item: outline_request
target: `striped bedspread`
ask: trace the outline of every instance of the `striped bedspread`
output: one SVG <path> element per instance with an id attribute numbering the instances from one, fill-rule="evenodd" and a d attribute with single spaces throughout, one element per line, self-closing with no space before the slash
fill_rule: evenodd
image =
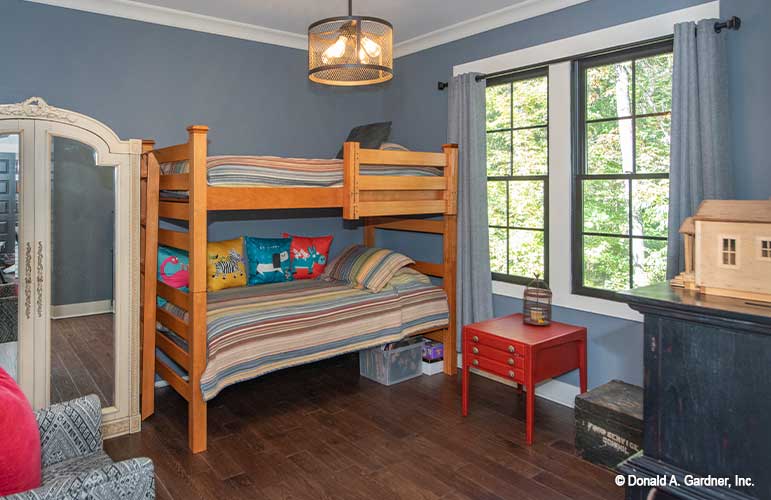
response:
<path id="1" fill-rule="evenodd" d="M 270 156 L 214 156 L 207 159 L 208 184 L 214 186 L 291 186 L 314 187 L 332 187 L 341 186 L 343 182 L 343 161 L 338 159 L 316 159 L 286 158 Z M 429 167 L 413 167 L 365 165 L 360 168 L 361 175 L 428 176 L 442 176 L 441 169 Z M 188 169 L 188 161 L 160 164 L 162 174 L 171 174 L 186 173 Z"/>
<path id="2" fill-rule="evenodd" d="M 211 399 L 227 386 L 277 370 L 396 341 L 409 335 L 444 327 L 448 325 L 448 306 L 444 290 L 431 284 L 427 277 L 408 268 L 399 272 L 385 288 L 378 293 L 352 288 L 342 281 L 302 280 L 266 285 L 230 289 L 208 294 L 208 361 L 201 380 L 201 388 L 205 401 Z"/>

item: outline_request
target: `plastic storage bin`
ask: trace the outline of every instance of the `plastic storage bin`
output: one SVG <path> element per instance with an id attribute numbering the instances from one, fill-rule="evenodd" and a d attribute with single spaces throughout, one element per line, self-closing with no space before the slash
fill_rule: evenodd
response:
<path id="1" fill-rule="evenodd" d="M 422 338 L 418 337 L 365 350 L 359 352 L 360 375 L 382 384 L 388 386 L 422 375 L 422 349 L 423 343 Z"/>

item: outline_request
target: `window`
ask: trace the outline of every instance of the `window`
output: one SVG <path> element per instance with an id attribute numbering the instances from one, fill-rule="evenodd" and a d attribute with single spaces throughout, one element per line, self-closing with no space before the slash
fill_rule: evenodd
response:
<path id="1" fill-rule="evenodd" d="M 763 237 L 759 239 L 759 256 L 760 260 L 766 260 L 771 261 L 771 237 Z"/>
<path id="2" fill-rule="evenodd" d="M 548 280 L 548 241 L 547 220 L 548 180 L 548 86 L 547 67 L 500 79 L 491 79 L 487 81 L 486 102 L 488 215 L 491 267 L 494 279 L 527 284 L 536 274 Z"/>
<path id="3" fill-rule="evenodd" d="M 671 41 L 580 60 L 574 65 L 575 93 L 574 182 L 573 285 L 574 293 L 616 299 L 615 291 L 666 281 L 666 268 L 672 68 L 673 61 Z"/>
<path id="4" fill-rule="evenodd" d="M 722 238 L 721 252 L 722 258 L 722 265 L 732 267 L 737 265 L 737 240 L 734 238 Z"/>

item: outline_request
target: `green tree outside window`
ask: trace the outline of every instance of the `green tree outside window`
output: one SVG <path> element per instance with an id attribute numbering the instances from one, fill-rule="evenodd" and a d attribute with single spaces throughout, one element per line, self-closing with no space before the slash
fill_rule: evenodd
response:
<path id="1" fill-rule="evenodd" d="M 671 96 L 673 58 L 670 44 L 644 48 L 581 61 L 577 65 L 578 88 L 581 93 L 577 127 L 579 131 L 575 190 L 577 194 L 575 211 L 577 236 L 574 250 L 579 256 L 574 287 L 580 293 L 595 295 L 661 282 L 666 279 L 666 249 L 669 184 Z"/>
<path id="2" fill-rule="evenodd" d="M 495 279 L 524 283 L 531 281 L 535 274 L 548 277 L 548 242 L 546 201 L 548 197 L 548 84 L 547 69 L 543 68 L 500 80 L 488 80 L 486 94 L 488 206 L 491 269 Z"/>

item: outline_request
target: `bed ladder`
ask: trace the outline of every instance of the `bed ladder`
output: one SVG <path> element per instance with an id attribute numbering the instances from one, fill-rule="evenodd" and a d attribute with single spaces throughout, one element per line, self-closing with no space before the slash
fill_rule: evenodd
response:
<path id="1" fill-rule="evenodd" d="M 142 140 L 142 151 L 140 185 L 141 199 L 140 212 L 140 343 L 141 361 L 140 365 L 141 417 L 143 421 L 154 413 L 155 349 L 156 315 L 156 307 L 146 307 L 146 297 L 155 297 L 157 290 L 157 255 L 159 220 L 158 214 L 159 200 L 159 186 L 160 168 L 153 155 L 148 154 L 154 147 L 154 140 Z M 145 372 L 149 368 L 152 372 L 152 376 L 148 376 Z"/>

